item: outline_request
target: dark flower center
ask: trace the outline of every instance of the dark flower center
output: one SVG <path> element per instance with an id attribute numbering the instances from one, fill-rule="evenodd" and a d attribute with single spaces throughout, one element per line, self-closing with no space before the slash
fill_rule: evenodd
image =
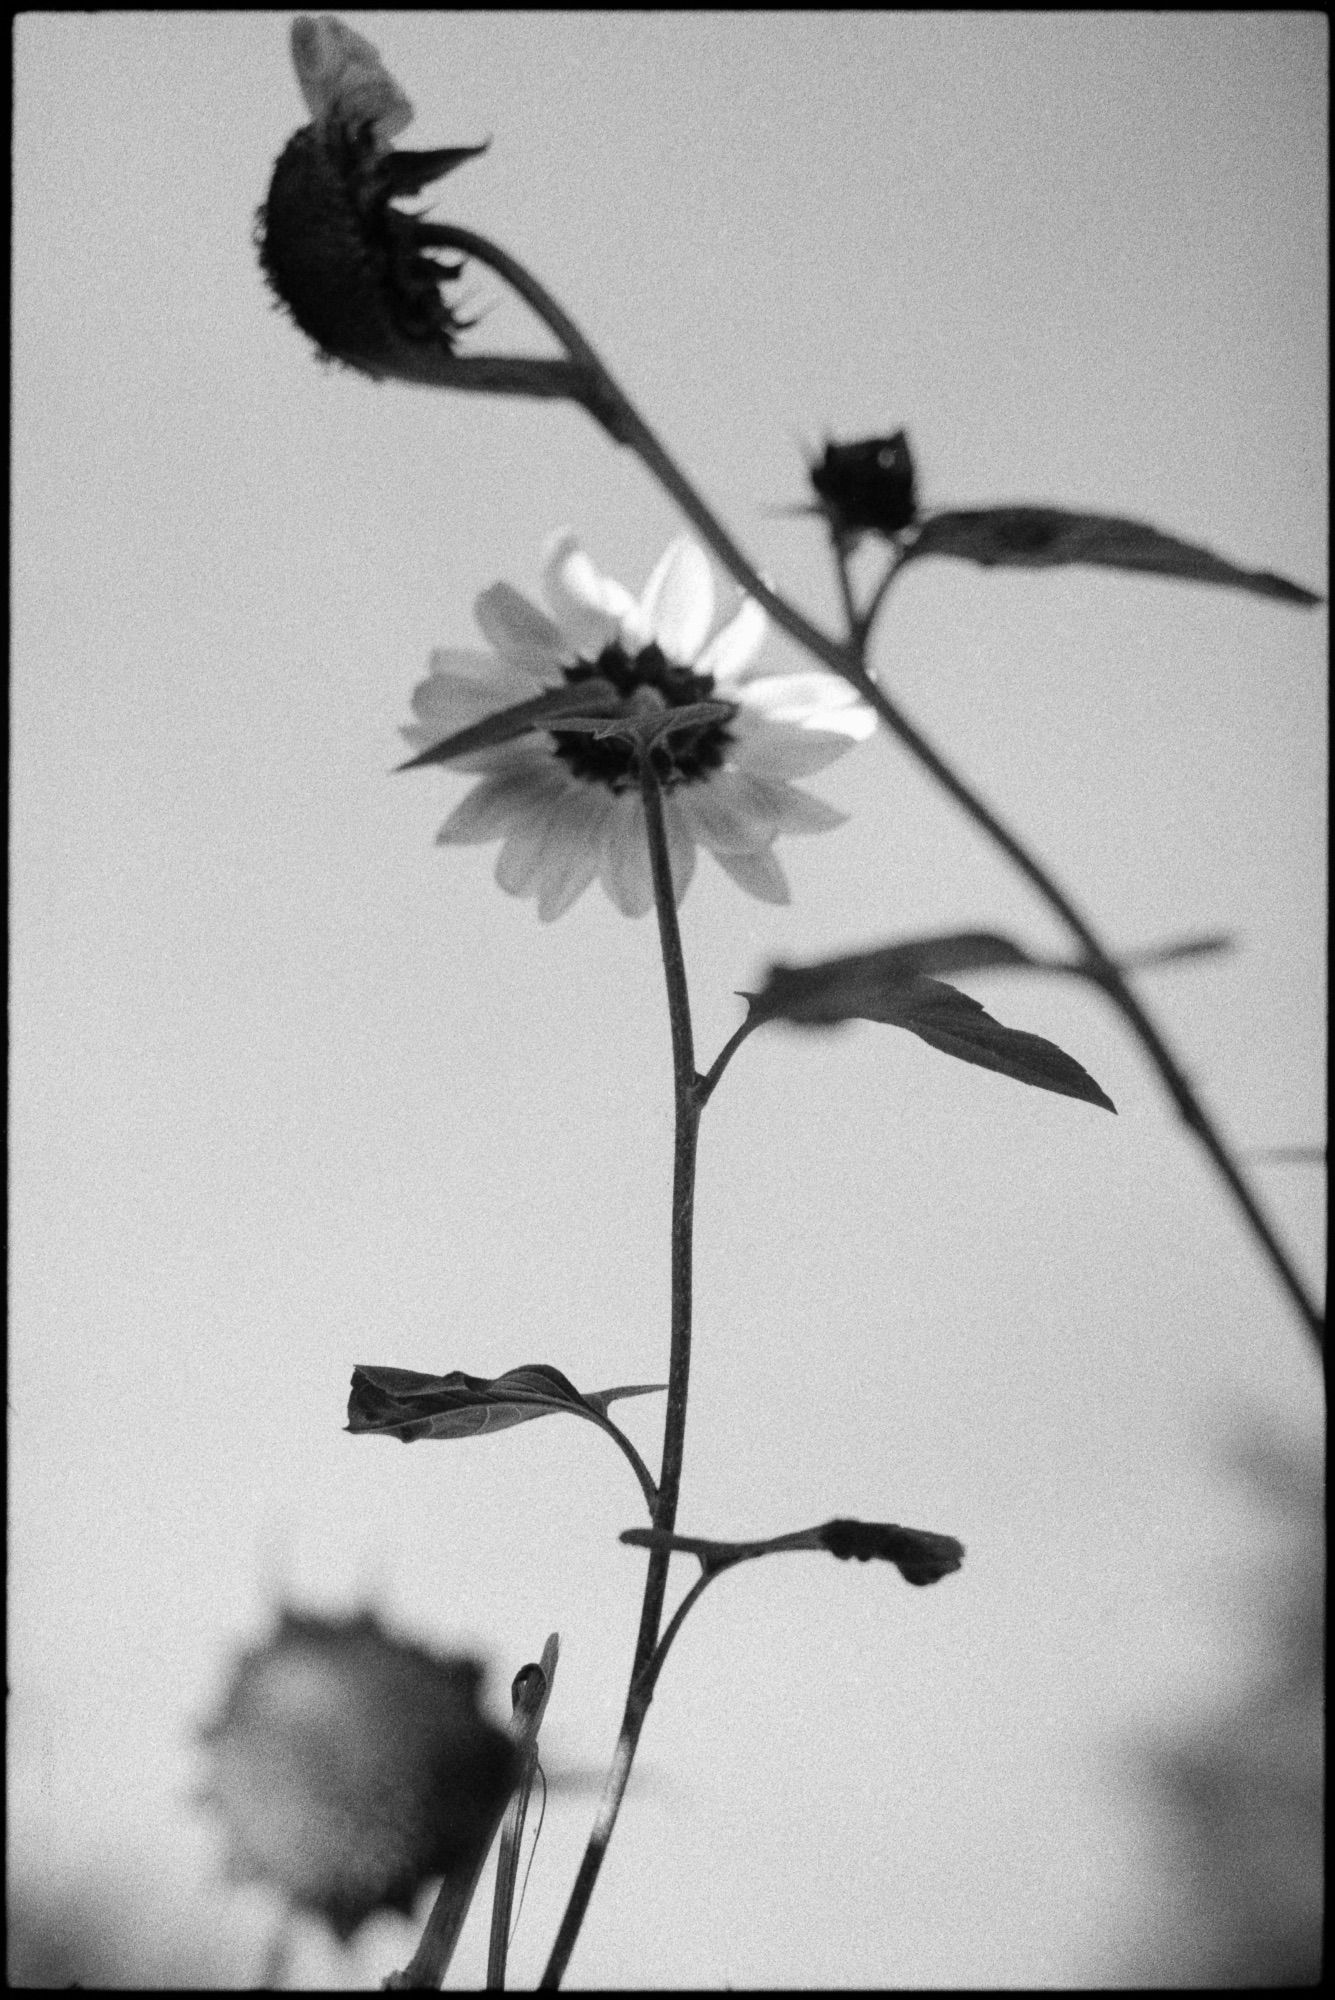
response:
<path id="1" fill-rule="evenodd" d="M 656 699 L 665 709 L 681 708 L 716 699 L 714 677 L 670 661 L 655 643 L 632 654 L 616 643 L 607 646 L 593 662 L 583 660 L 563 671 L 566 682 L 573 685 L 593 679 L 610 682 L 628 705 L 644 706 Z M 655 746 L 650 754 L 653 767 L 664 789 L 706 780 L 722 767 L 734 738 L 725 723 L 711 720 L 695 728 L 684 728 Z M 616 794 L 638 786 L 638 761 L 632 744 L 621 738 L 598 739 L 581 732 L 552 730 L 554 750 L 575 776 L 589 783 L 602 783 Z"/>

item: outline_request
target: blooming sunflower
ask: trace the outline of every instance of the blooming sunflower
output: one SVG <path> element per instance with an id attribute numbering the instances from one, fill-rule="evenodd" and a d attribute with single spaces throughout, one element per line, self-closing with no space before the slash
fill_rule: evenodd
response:
<path id="1" fill-rule="evenodd" d="M 438 649 L 411 700 L 417 720 L 401 732 L 421 754 L 504 709 L 584 681 L 597 684 L 605 706 L 630 718 L 711 703 L 704 720 L 660 738 L 650 754 L 661 785 L 674 892 L 679 903 L 693 874 L 697 846 L 707 847 L 734 881 L 762 901 L 785 903 L 790 891 L 772 846 L 778 835 L 823 833 L 847 816 L 791 783 L 828 765 L 875 730 L 875 715 L 845 682 L 824 671 L 769 674 L 754 665 L 768 625 L 763 608 L 748 598 L 713 635 L 714 593 L 708 559 L 689 537 L 674 541 L 657 564 L 637 600 L 622 584 L 600 574 L 572 534 L 562 531 L 546 550 L 542 581 L 550 616 L 503 582 L 480 595 L 474 613 L 491 652 Z M 511 895 L 536 897 L 541 920 L 564 914 L 598 875 L 611 901 L 628 917 L 644 915 L 655 899 L 636 748 L 627 738 L 562 728 L 555 720 L 514 739 L 449 758 L 454 768 L 483 775 L 443 824 L 437 840 L 444 845 L 502 841 L 495 879 Z"/>

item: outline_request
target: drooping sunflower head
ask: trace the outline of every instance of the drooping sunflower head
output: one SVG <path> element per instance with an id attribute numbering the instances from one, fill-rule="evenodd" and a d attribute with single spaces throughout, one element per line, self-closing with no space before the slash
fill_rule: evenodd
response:
<path id="1" fill-rule="evenodd" d="M 299 17 L 292 29 L 293 60 L 313 121 L 293 135 L 276 162 L 266 199 L 257 212 L 255 239 L 262 269 L 275 296 L 323 356 L 375 377 L 411 374 L 422 353 L 453 352 L 456 338 L 469 324 L 444 297 L 463 269 L 458 260 L 441 261 L 427 253 L 439 246 L 443 232 L 428 220 L 394 205 L 486 149 L 484 145 L 423 151 L 392 150 L 391 141 L 412 120 L 412 107 L 369 42 L 331 17 Z"/>
<path id="2" fill-rule="evenodd" d="M 660 783 L 673 889 L 680 902 L 702 846 L 745 892 L 772 903 L 788 901 L 788 885 L 772 847 L 779 836 L 820 833 L 840 825 L 845 815 L 791 781 L 823 769 L 873 732 L 877 717 L 846 682 L 827 672 L 767 670 L 758 663 L 768 623 L 759 603 L 745 597 L 716 630 L 714 586 L 707 557 L 689 537 L 671 543 L 638 596 L 596 568 L 573 534 L 564 529 L 551 538 L 543 564 L 544 610 L 504 582 L 481 593 L 474 610 L 489 651 L 439 647 L 411 699 L 415 718 L 401 733 L 417 753 L 405 768 L 438 763 L 482 779 L 453 809 L 437 837 L 444 846 L 502 840 L 495 877 L 507 894 L 536 897 L 539 917 L 549 922 L 570 908 L 596 876 L 623 915 L 640 917 L 653 906 L 655 891 L 641 790 L 641 758 L 645 753 Z M 567 697 L 583 687 L 589 694 L 585 711 Z"/>

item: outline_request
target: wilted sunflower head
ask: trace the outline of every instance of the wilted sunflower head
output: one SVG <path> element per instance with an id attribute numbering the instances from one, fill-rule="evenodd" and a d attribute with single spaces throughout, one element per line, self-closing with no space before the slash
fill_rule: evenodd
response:
<path id="1" fill-rule="evenodd" d="M 483 1668 L 469 1656 L 439 1656 L 389 1635 L 371 1613 L 340 1619 L 283 1612 L 275 1635 L 238 1660 L 219 1715 L 199 1733 L 209 1762 L 200 1800 L 220 1816 L 228 1842 L 227 1869 L 234 1878 L 267 1881 L 295 1908 L 320 1916 L 342 1940 L 379 1909 L 409 1911 L 422 1884 L 432 1877 L 473 1870 L 486 1850 L 517 1775 L 518 1756 L 510 1736 L 490 1722 L 477 1705 Z"/>
<path id="2" fill-rule="evenodd" d="M 457 335 L 470 324 L 447 303 L 442 288 L 458 279 L 463 265 L 427 255 L 445 233 L 421 216 L 393 206 L 482 151 L 486 145 L 428 151 L 394 151 L 390 142 L 412 121 L 413 108 L 368 41 L 331 16 L 301 17 L 292 25 L 292 60 L 313 121 L 293 135 L 276 162 L 266 200 L 257 212 L 255 239 L 262 268 L 273 293 L 324 356 L 375 377 L 416 375 L 426 354 L 452 353 Z"/>

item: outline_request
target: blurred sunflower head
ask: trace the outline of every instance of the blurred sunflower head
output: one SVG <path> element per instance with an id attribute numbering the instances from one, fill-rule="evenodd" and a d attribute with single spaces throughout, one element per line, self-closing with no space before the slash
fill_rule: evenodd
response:
<path id="1" fill-rule="evenodd" d="M 296 1909 L 317 1915 L 344 1941 L 378 1909 L 408 1910 L 429 1878 L 473 1870 L 489 1843 L 517 1776 L 517 1754 L 510 1736 L 487 1718 L 477 1703 L 484 1669 L 470 1656 L 438 1655 L 391 1636 L 369 1612 L 341 1619 L 283 1612 L 275 1635 L 237 1661 L 219 1715 L 200 1732 L 208 1769 L 198 1797 L 222 1821 L 230 1876 L 270 1884 Z"/>

